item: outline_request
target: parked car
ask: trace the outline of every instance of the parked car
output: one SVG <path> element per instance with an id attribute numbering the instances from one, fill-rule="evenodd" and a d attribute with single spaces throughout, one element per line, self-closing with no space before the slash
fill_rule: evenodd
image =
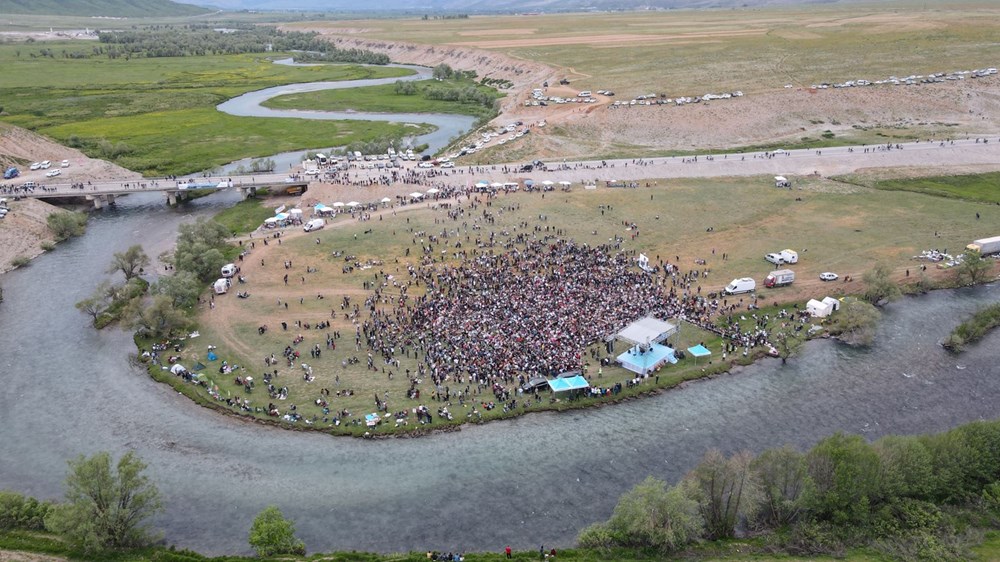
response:
<path id="1" fill-rule="evenodd" d="M 454 168 L 455 166 L 455 164 L 454 163 L 449 161 L 450 162 L 445 162 L 441 164 L 441 167 L 444 168 Z"/>
<path id="2" fill-rule="evenodd" d="M 62 171 L 58 169 L 54 169 L 46 173 L 46 177 L 55 177 L 60 175 Z"/>
<path id="3" fill-rule="evenodd" d="M 833 281 L 839 278 L 838 274 L 831 272 L 824 272 L 819 275 L 820 280 L 825 281 Z"/>

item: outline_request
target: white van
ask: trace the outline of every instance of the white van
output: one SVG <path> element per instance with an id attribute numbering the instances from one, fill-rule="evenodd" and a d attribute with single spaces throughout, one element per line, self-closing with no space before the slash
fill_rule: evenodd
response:
<path id="1" fill-rule="evenodd" d="M 231 278 L 236 275 L 237 269 L 235 265 L 231 263 L 224 265 L 221 269 L 221 273 L 224 278 Z"/>
<path id="2" fill-rule="evenodd" d="M 213 285 L 214 292 L 219 295 L 226 294 L 231 284 L 230 280 L 225 278 L 219 278 Z"/>
<path id="3" fill-rule="evenodd" d="M 578 93 L 578 97 L 585 98 L 592 96 L 592 92 L 588 90 L 583 90 L 585 91 L 581 91 Z"/>
<path id="4" fill-rule="evenodd" d="M 733 280 L 730 284 L 726 286 L 725 291 L 728 294 L 732 295 L 744 293 L 753 292 L 756 287 L 756 281 L 752 278 L 739 278 Z"/>
<path id="5" fill-rule="evenodd" d="M 305 232 L 309 232 L 322 229 L 325 225 L 325 220 L 321 218 L 315 218 L 317 219 L 312 219 L 305 223 L 303 228 Z"/>

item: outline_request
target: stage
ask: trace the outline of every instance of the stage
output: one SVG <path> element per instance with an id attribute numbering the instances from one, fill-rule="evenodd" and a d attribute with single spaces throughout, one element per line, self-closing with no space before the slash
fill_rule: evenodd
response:
<path id="1" fill-rule="evenodd" d="M 674 365 L 677 361 L 674 349 L 657 343 L 653 343 L 648 346 L 648 350 L 644 352 L 640 351 L 641 346 L 635 346 L 631 348 L 617 357 L 618 362 L 625 368 L 638 374 L 642 375 L 651 373 L 664 364 L 668 362 Z"/>

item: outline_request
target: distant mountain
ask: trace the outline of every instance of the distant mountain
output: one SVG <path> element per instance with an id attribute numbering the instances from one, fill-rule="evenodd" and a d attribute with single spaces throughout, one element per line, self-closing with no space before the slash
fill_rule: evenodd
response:
<path id="1" fill-rule="evenodd" d="M 839 0 L 397 0 L 360 4 L 355 0 L 180 0 L 192 3 L 209 4 L 227 10 L 290 10 L 355 13 L 364 11 L 379 12 L 431 13 L 447 12 L 456 13 L 507 13 L 587 11 L 601 11 L 653 9 L 730 8 L 776 5 L 835 3 Z"/>
<path id="2" fill-rule="evenodd" d="M 195 6 L 188 3 L 179 3 L 168 0 L 0 0 L 0 14 L 21 14 L 44 15 L 125 17 L 151 17 L 196 15 L 210 12 L 205 8 Z"/>

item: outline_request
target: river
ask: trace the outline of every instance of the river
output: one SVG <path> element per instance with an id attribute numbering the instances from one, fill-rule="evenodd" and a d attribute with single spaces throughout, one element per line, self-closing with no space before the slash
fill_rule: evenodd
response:
<path id="1" fill-rule="evenodd" d="M 95 331 L 73 305 L 103 280 L 112 253 L 139 242 L 154 256 L 171 244 L 179 223 L 211 214 L 236 201 L 236 193 L 220 192 L 170 210 L 159 194 L 138 194 L 119 199 L 118 207 L 94 214 L 83 237 L 69 241 L 2 278 L 6 301 L 0 307 L 0 381 L 5 395 L 0 415 L 0 486 L 44 498 L 61 497 L 67 458 L 107 450 L 117 456 L 132 448 L 145 460 L 164 497 L 165 512 L 154 521 L 170 543 L 212 554 L 248 551 L 246 536 L 252 519 L 265 505 L 276 504 L 292 519 L 309 550 L 356 549 L 386 552 L 424 549 L 497 550 L 508 544 L 523 549 L 570 546 L 580 528 L 609 515 L 619 495 L 649 474 L 674 482 L 709 448 L 759 450 L 788 443 L 804 448 L 834 431 L 858 432 L 872 438 L 885 434 L 939 431 L 967 421 L 1000 416 L 1000 368 L 995 356 L 1000 340 L 998 331 L 957 358 L 935 343 L 978 305 L 1000 299 L 1000 284 L 903 299 L 887 308 L 874 349 L 855 351 L 828 340 L 812 342 L 785 367 L 775 360 L 762 361 L 733 375 L 691 384 L 685 388 L 614 406 L 560 414 L 543 413 L 421 438 L 368 441 L 256 426 L 206 410 L 130 366 L 131 336 L 118 330 Z"/>
<path id="2" fill-rule="evenodd" d="M 356 120 L 407 123 L 423 123 L 432 125 L 436 128 L 427 134 L 415 136 L 411 142 L 412 146 L 427 143 L 429 154 L 433 154 L 446 147 L 452 139 L 471 130 L 476 121 L 475 117 L 457 114 L 399 113 L 380 113 L 353 111 L 282 110 L 264 107 L 261 103 L 278 96 L 299 93 L 383 85 L 403 81 L 426 80 L 432 78 L 431 69 L 420 66 L 393 64 L 389 66 L 413 70 L 414 74 L 402 77 L 289 84 L 246 93 L 216 106 L 218 110 L 233 116 L 295 118 L 321 120 Z M 306 151 L 293 151 L 267 157 L 274 160 L 278 171 L 285 170 L 300 163 Z M 241 166 L 248 169 L 253 159 L 244 159 L 224 166 L 219 173 L 226 174 Z M 316 66 L 309 63 L 293 63 L 290 58 L 274 61 L 278 64 L 300 66 Z"/>

